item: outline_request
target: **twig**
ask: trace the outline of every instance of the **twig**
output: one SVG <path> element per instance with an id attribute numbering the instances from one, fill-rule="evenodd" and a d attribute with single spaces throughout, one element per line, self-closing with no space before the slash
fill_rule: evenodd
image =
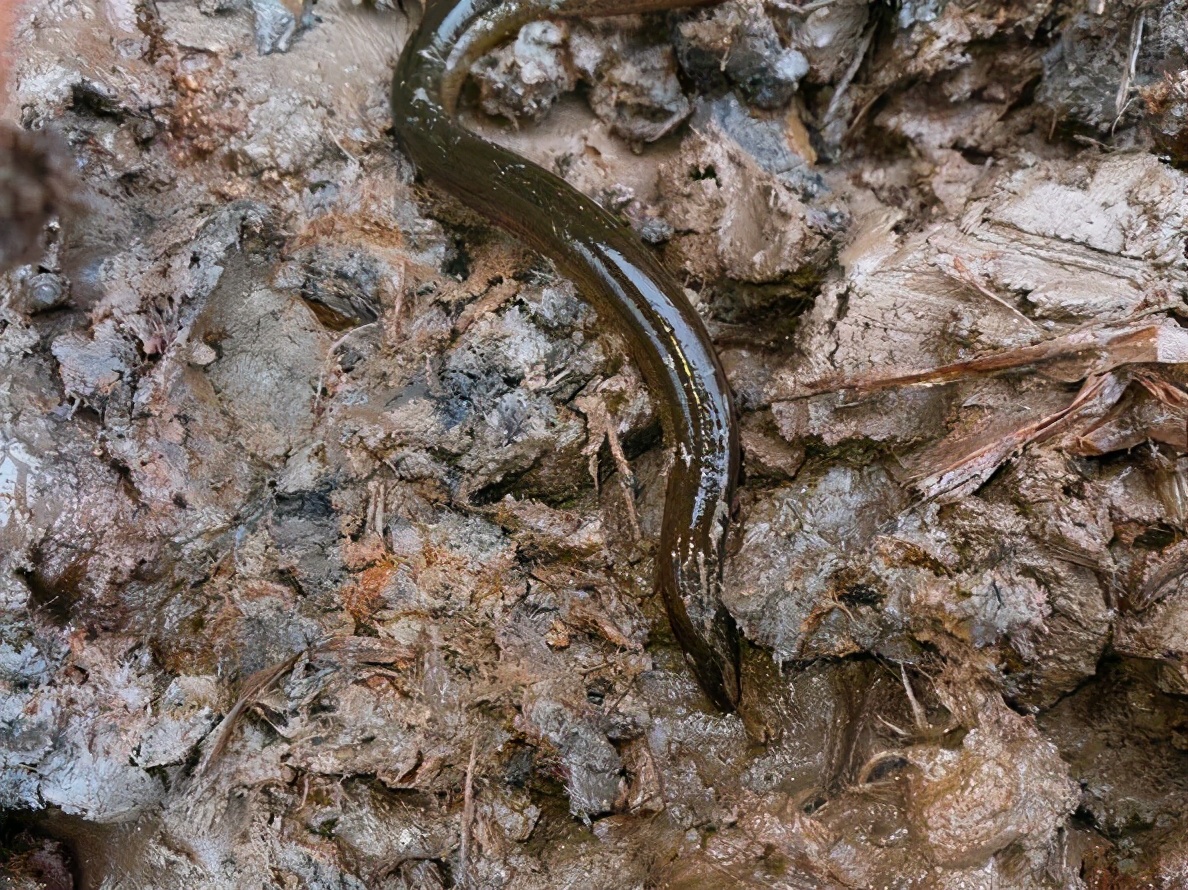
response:
<path id="1" fill-rule="evenodd" d="M 879 765 L 888 761 L 905 759 L 902 753 L 895 751 L 882 751 L 873 755 L 862 767 L 856 781 L 855 789 L 864 789 L 870 785 L 870 776 Z"/>
<path id="2" fill-rule="evenodd" d="M 917 729 L 923 731 L 928 729 L 928 722 L 923 708 L 920 704 L 915 695 L 903 664 L 900 664 L 900 671 L 902 681 L 909 703 Z"/>
<path id="3" fill-rule="evenodd" d="M 862 38 L 854 58 L 838 83 L 822 121 L 822 128 L 832 121 L 849 86 L 861 66 L 874 35 L 875 24 L 871 23 Z"/>
<path id="4" fill-rule="evenodd" d="M 938 263 L 933 264 L 948 278 L 973 288 L 979 293 L 1005 309 L 1013 315 L 1033 328 L 1040 328 L 1038 324 L 1004 299 L 996 294 L 978 280 L 978 276 L 958 257 L 952 257 L 953 269 L 951 270 Z"/>
<path id="5" fill-rule="evenodd" d="M 635 541 L 643 540 L 634 501 L 634 490 L 635 478 L 615 428 L 615 423 L 600 392 L 595 392 L 575 400 L 576 407 L 586 415 L 589 428 L 589 441 L 583 452 L 588 458 L 588 469 L 597 491 L 599 486 L 598 471 L 598 455 L 603 441 L 608 442 L 619 476 L 619 482 L 623 493 L 632 534 Z"/>
<path id="6" fill-rule="evenodd" d="M 248 707 L 267 691 L 275 688 L 277 683 L 303 659 L 310 659 L 327 654 L 336 655 L 342 664 L 372 664 L 407 663 L 411 657 L 408 647 L 370 638 L 348 637 L 330 637 L 290 656 L 277 664 L 257 672 L 247 678 L 237 700 L 211 735 L 213 742 L 195 770 L 194 778 L 201 778 L 224 752 L 229 744 L 232 732 Z"/>
<path id="7" fill-rule="evenodd" d="M 844 391 L 865 394 L 896 387 L 915 386 L 934 386 L 978 376 L 991 375 L 1052 362 L 1078 360 L 1084 365 L 1084 377 L 1099 375 L 1125 364 L 1167 364 L 1188 362 L 1188 332 L 1171 324 L 1157 324 L 1092 327 L 1024 346 L 987 354 L 969 360 L 947 364 L 922 371 L 886 376 L 872 375 L 847 379 L 842 377 L 826 378 L 806 383 L 803 391 L 793 398 L 804 398 L 830 392 Z"/>
<path id="8" fill-rule="evenodd" d="M 905 738 L 912 734 L 908 731 L 892 723 L 880 715 L 875 715 L 876 719 L 898 735 Z"/>
<path id="9" fill-rule="evenodd" d="M 939 468 L 914 475 L 912 481 L 929 494 L 929 498 L 935 498 L 958 489 L 980 474 L 987 479 L 990 473 L 1016 453 L 1031 444 L 1046 441 L 1070 425 L 1082 411 L 1103 404 L 1114 404 L 1120 397 L 1128 382 L 1113 374 L 1089 376 L 1071 403 L 1059 410 L 1027 424 L 1005 435 L 952 459 Z"/>
<path id="10" fill-rule="evenodd" d="M 814 0 L 814 2 L 810 2 L 800 5 L 793 3 L 779 3 L 778 5 L 781 10 L 798 15 L 807 15 L 820 9 L 826 8 L 837 2 L 837 0 Z"/>
<path id="11" fill-rule="evenodd" d="M 365 528 L 367 533 L 375 535 L 383 541 L 386 524 L 386 511 L 387 489 L 386 483 L 381 480 L 372 480 L 368 487 L 368 504 L 366 514 Z"/>
<path id="12" fill-rule="evenodd" d="M 469 871 L 469 860 L 472 830 L 475 814 L 473 786 L 473 777 L 475 769 L 477 756 L 477 738 L 473 740 L 465 778 L 464 791 L 464 803 L 462 817 L 461 835 L 459 856 L 460 862 L 460 884 L 463 888 L 472 886 Z"/>
<path id="13" fill-rule="evenodd" d="M 376 326 L 378 322 L 370 322 L 347 331 L 330 346 L 324 363 L 318 379 L 313 407 L 313 416 L 317 416 L 320 404 L 320 399 L 324 383 L 331 363 L 337 350 L 353 335 L 359 332 Z"/>
<path id="14" fill-rule="evenodd" d="M 1123 72 L 1115 102 L 1117 115 L 1111 127 L 1111 133 L 1122 118 L 1129 103 L 1128 98 L 1136 73 L 1137 61 L 1142 42 L 1145 22 L 1145 11 L 1140 11 L 1132 29 L 1130 50 L 1127 67 Z"/>
<path id="15" fill-rule="evenodd" d="M 224 718 L 214 734 L 214 742 L 195 770 L 195 777 L 202 777 L 213 763 L 222 755 L 230 741 L 231 733 L 245 710 L 261 694 L 270 688 L 299 662 L 301 658 L 309 654 L 309 650 L 303 650 L 275 665 L 249 677 L 235 703 Z"/>

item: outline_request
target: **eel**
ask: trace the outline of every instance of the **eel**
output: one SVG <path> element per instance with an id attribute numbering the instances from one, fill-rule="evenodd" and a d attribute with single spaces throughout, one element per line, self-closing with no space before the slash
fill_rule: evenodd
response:
<path id="1" fill-rule="evenodd" d="M 623 223 L 554 174 L 462 127 L 454 117 L 458 98 L 472 62 L 527 23 L 543 18 L 604 16 L 715 4 L 714 0 L 427 0 L 422 20 L 402 50 L 394 75 L 391 104 L 397 141 L 420 175 L 549 259 L 624 341 L 658 407 L 667 446 L 673 450 L 655 569 L 654 589 L 662 598 L 673 633 L 707 696 L 722 711 L 736 710 L 741 696 L 738 629 L 720 597 L 726 540 L 740 468 L 740 445 L 731 388 L 702 321 L 673 277 Z"/>

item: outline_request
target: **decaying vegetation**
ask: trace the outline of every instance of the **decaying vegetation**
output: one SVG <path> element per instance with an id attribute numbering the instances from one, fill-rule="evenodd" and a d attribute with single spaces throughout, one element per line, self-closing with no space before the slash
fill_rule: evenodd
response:
<path id="1" fill-rule="evenodd" d="M 1182 0 L 733 0 L 697 13 L 531 26 L 477 66 L 467 101 L 470 124 L 557 172 L 625 218 L 687 285 L 716 338 L 741 405 L 746 477 L 724 595 L 748 641 L 741 714 L 720 715 L 701 696 L 648 589 L 667 460 L 652 402 L 621 348 L 551 265 L 417 182 L 391 142 L 386 96 L 392 63 L 418 12 L 414 5 L 321 0 L 310 14 L 281 0 L 31 0 L 0 11 L 14 18 L 0 148 L 0 876 L 11 888 L 413 888 L 710 887 L 1138 890 L 1188 887 L 1188 240 L 1188 4 Z"/>

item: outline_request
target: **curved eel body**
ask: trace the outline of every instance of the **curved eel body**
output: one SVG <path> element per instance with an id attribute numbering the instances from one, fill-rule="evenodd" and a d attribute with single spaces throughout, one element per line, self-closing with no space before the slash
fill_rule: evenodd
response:
<path id="1" fill-rule="evenodd" d="M 720 709 L 734 710 L 740 697 L 738 636 L 734 623 L 720 599 L 725 540 L 739 468 L 740 451 L 730 388 L 703 323 L 672 276 L 653 258 L 627 227 L 555 175 L 459 126 L 452 113 L 471 63 L 525 23 L 544 17 L 611 15 L 713 3 L 684 0 L 427 0 L 424 18 L 402 52 L 393 82 L 392 109 L 398 141 L 421 174 L 552 261 L 625 341 L 658 406 L 668 444 L 674 451 L 656 560 L 655 588 L 662 596 L 675 637 L 685 651 L 704 690 Z"/>

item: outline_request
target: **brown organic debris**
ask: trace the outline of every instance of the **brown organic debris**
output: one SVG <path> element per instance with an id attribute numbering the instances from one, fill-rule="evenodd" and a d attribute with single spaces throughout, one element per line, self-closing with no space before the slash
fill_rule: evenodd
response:
<path id="1" fill-rule="evenodd" d="M 1095 328 L 915 373 L 823 380 L 807 384 L 805 396 L 836 392 L 859 396 L 897 387 L 943 385 L 1011 372 L 1040 373 L 1056 381 L 1084 380 L 1079 391 L 1056 411 L 1031 412 L 1022 423 L 1015 417 L 1006 428 L 991 417 L 978 428 L 958 431 L 912 460 L 912 480 L 927 498 L 950 494 L 974 481 L 984 481 L 1013 455 L 1029 445 L 1041 443 L 1061 435 L 1073 453 L 1104 453 L 1127 445 L 1112 442 L 1106 430 L 1108 416 L 1134 385 L 1145 391 L 1168 411 L 1179 412 L 1171 427 L 1172 443 L 1188 451 L 1188 392 L 1159 369 L 1188 364 L 1188 331 L 1170 321 L 1164 323 Z M 1167 438 L 1152 426 L 1145 429 L 1148 436 L 1162 442 Z"/>

